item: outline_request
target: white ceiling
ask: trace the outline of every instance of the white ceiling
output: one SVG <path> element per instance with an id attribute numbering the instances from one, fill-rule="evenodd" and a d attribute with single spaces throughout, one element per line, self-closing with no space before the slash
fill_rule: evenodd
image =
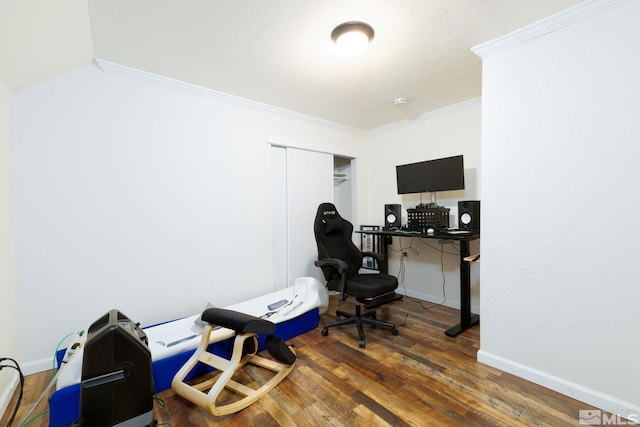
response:
<path id="1" fill-rule="evenodd" d="M 503 35 L 581 2 L 577 0 L 87 0 L 0 0 L 0 79 L 14 92 L 91 62 L 95 58 L 113 62 L 300 113 L 367 130 L 404 120 L 481 95 L 481 60 L 470 51 L 471 47 Z M 349 58 L 337 55 L 331 46 L 330 33 L 336 25 L 349 20 L 365 21 L 375 29 L 374 41 L 362 56 Z M 397 106 L 392 102 L 399 97 L 407 98 L 407 104 Z"/>

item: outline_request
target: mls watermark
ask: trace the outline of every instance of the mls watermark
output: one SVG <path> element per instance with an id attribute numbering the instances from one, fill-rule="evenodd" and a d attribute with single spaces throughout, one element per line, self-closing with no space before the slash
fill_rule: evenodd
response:
<path id="1" fill-rule="evenodd" d="M 631 414 L 626 417 L 628 418 L 623 418 L 618 415 L 612 414 L 599 410 L 579 410 L 579 425 L 594 425 L 599 426 L 606 425 L 604 426 L 640 425 L 640 416 L 637 414 Z"/>

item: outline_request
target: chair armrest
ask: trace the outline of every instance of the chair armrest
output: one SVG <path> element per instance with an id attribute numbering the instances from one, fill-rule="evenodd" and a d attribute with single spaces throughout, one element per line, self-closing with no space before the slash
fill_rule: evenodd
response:
<path id="1" fill-rule="evenodd" d="M 346 273 L 348 266 L 346 262 L 340 259 L 334 258 L 325 258 L 320 260 L 317 260 L 313 263 L 318 267 L 329 266 L 337 268 L 341 278 L 339 286 L 339 292 L 344 295 L 344 292 L 346 280 Z"/>
<path id="2" fill-rule="evenodd" d="M 379 267 L 384 265 L 387 261 L 386 256 L 382 254 L 375 252 L 362 252 L 363 257 L 371 257 L 375 259 L 378 263 Z"/>
<path id="3" fill-rule="evenodd" d="M 380 263 L 384 263 L 386 261 L 384 255 L 376 252 L 362 252 L 362 256 L 365 257 L 371 257 L 373 258 Z"/>
<path id="4" fill-rule="evenodd" d="M 346 271 L 348 267 L 345 261 L 335 258 L 324 258 L 326 259 L 317 260 L 314 262 L 315 266 L 319 267 L 328 266 L 332 266 L 338 268 L 338 269 L 341 275 L 342 274 Z"/>

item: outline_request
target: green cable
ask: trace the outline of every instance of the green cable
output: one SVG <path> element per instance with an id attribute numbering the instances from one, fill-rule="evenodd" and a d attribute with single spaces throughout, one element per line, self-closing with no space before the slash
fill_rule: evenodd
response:
<path id="1" fill-rule="evenodd" d="M 161 408 L 165 408 L 166 407 L 166 403 L 163 399 L 156 395 L 152 398 L 156 401 L 157 405 Z"/>
<path id="2" fill-rule="evenodd" d="M 159 394 L 156 390 L 155 380 L 152 377 L 152 382 L 153 400 L 157 403 L 160 408 L 165 408 L 166 404 L 166 403 L 160 396 L 159 398 Z"/>
<path id="3" fill-rule="evenodd" d="M 59 342 L 56 347 L 53 358 L 53 371 L 57 370 L 57 354 L 62 344 L 66 339 L 75 334 L 77 334 L 81 337 L 84 333 L 83 329 L 82 331 L 78 331 L 70 333 L 63 337 Z"/>
<path id="4" fill-rule="evenodd" d="M 53 361 L 53 370 L 56 370 L 57 368 L 57 351 L 58 353 L 60 347 L 65 340 L 71 336 L 75 334 L 75 332 L 72 332 L 63 337 L 59 342 L 54 352 Z"/>
<path id="5" fill-rule="evenodd" d="M 26 421 L 20 426 L 18 427 L 24 427 L 29 425 L 39 418 L 40 418 L 49 413 L 49 410 L 46 410 Z"/>

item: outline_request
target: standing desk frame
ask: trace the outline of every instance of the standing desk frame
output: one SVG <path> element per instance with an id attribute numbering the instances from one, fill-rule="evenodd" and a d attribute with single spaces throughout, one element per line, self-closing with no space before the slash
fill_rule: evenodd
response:
<path id="1" fill-rule="evenodd" d="M 479 322 L 479 315 L 471 313 L 470 261 L 467 260 L 470 255 L 470 242 L 480 238 L 480 234 L 476 232 L 472 232 L 459 234 L 455 233 L 449 233 L 445 231 L 439 231 L 433 234 L 420 233 L 407 231 L 367 230 L 367 234 L 375 235 L 385 239 L 389 245 L 391 240 L 385 237 L 414 237 L 427 239 L 450 240 L 459 242 L 460 248 L 460 323 L 446 330 L 445 334 L 453 338 Z M 379 246 L 381 254 L 385 256 L 385 261 L 382 267 L 381 273 L 388 273 L 388 262 L 387 245 L 382 242 Z M 360 233 L 365 231 L 356 231 Z"/>

